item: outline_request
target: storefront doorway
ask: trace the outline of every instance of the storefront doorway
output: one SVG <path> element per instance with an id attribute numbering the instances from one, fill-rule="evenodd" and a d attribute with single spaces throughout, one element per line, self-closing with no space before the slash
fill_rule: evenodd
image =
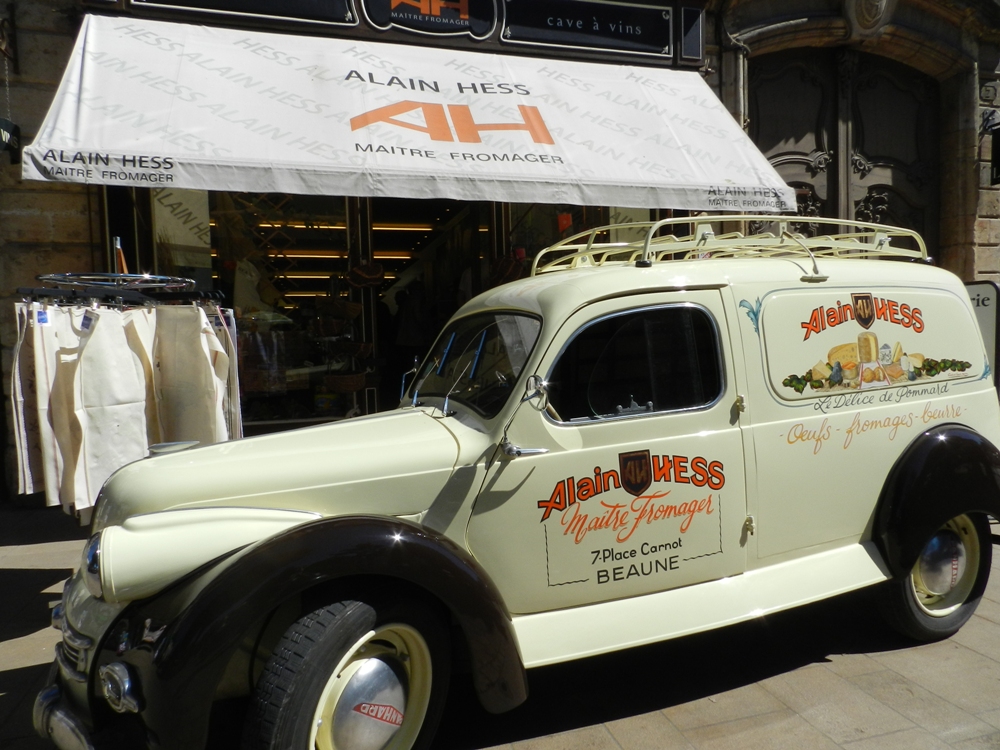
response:
<path id="1" fill-rule="evenodd" d="M 142 250 L 128 253 L 138 270 L 195 278 L 200 289 L 220 289 L 237 316 L 240 384 L 245 433 L 254 435 L 396 407 L 403 375 L 426 352 L 438 330 L 464 302 L 487 289 L 527 274 L 534 253 L 559 239 L 609 221 L 650 218 L 648 209 L 623 215 L 624 209 L 559 205 L 203 191 L 162 191 L 139 188 L 106 192 L 108 231 Z M 167 233 L 163 216 L 193 225 L 202 202 L 209 231 L 203 252 Z M 148 226 L 149 241 L 137 240 Z"/>

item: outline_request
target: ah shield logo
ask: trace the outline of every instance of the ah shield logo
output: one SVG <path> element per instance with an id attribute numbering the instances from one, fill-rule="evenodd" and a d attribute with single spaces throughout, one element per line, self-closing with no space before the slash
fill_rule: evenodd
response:
<path id="1" fill-rule="evenodd" d="M 496 27 L 498 15 L 495 0 L 362 0 L 362 8 L 369 22 L 377 28 L 384 31 L 394 27 L 418 33 L 438 35 L 448 35 L 467 34 L 477 40 L 487 39 Z"/>

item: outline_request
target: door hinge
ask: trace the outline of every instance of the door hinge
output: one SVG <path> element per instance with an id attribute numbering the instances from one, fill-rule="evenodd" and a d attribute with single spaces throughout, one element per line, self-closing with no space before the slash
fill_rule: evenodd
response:
<path id="1" fill-rule="evenodd" d="M 735 403 L 736 410 L 740 413 L 746 412 L 746 403 L 744 395 L 737 395 Z"/>
<path id="2" fill-rule="evenodd" d="M 755 520 L 753 516 L 747 516 L 744 524 L 744 528 L 748 534 L 748 535 L 753 536 L 755 532 Z"/>

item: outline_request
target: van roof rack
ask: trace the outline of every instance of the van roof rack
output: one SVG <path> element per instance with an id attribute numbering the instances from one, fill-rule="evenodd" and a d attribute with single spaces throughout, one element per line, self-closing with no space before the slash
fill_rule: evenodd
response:
<path id="1" fill-rule="evenodd" d="M 657 221 L 607 225 L 576 234 L 540 251 L 533 260 L 531 275 L 584 267 L 638 263 L 645 266 L 659 261 L 762 257 L 811 257 L 815 266 L 816 257 L 866 259 L 887 258 L 928 260 L 926 245 L 918 233 L 913 230 L 867 222 L 816 217 L 762 215 L 717 215 L 675 218 Z M 742 222 L 756 230 L 752 233 L 733 231 L 717 234 L 714 225 L 722 223 Z M 829 234 L 808 236 L 790 229 L 803 226 L 832 228 Z M 682 236 L 662 232 L 683 225 L 694 226 L 693 234 Z M 642 232 L 640 240 L 611 241 L 617 232 L 635 236 Z"/>

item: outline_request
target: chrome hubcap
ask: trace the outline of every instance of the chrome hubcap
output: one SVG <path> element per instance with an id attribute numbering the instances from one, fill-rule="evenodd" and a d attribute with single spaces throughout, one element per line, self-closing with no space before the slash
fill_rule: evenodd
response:
<path id="1" fill-rule="evenodd" d="M 911 574 L 911 581 L 918 606 L 929 615 L 943 617 L 954 611 L 964 603 L 972 591 L 978 572 L 980 556 L 979 539 L 975 526 L 967 516 L 963 515 L 953 519 L 938 530 L 923 549 Z"/>
<path id="2" fill-rule="evenodd" d="M 353 674 L 349 679 L 334 710 L 332 727 L 334 747 L 382 750 L 403 724 L 405 705 L 405 684 L 389 663 L 381 658 L 357 660 L 349 669 Z"/>
<path id="3" fill-rule="evenodd" d="M 943 597 L 955 588 L 964 575 L 967 559 L 965 548 L 959 536 L 950 530 L 941 530 L 934 536 L 921 553 L 918 563 L 920 577 L 929 593 Z"/>
<path id="4" fill-rule="evenodd" d="M 422 636 L 407 624 L 385 625 L 367 634 L 351 647 L 331 675 L 316 707 L 310 737 L 309 750 L 407 750 L 416 742 L 429 702 L 432 680 L 430 652 Z"/>

